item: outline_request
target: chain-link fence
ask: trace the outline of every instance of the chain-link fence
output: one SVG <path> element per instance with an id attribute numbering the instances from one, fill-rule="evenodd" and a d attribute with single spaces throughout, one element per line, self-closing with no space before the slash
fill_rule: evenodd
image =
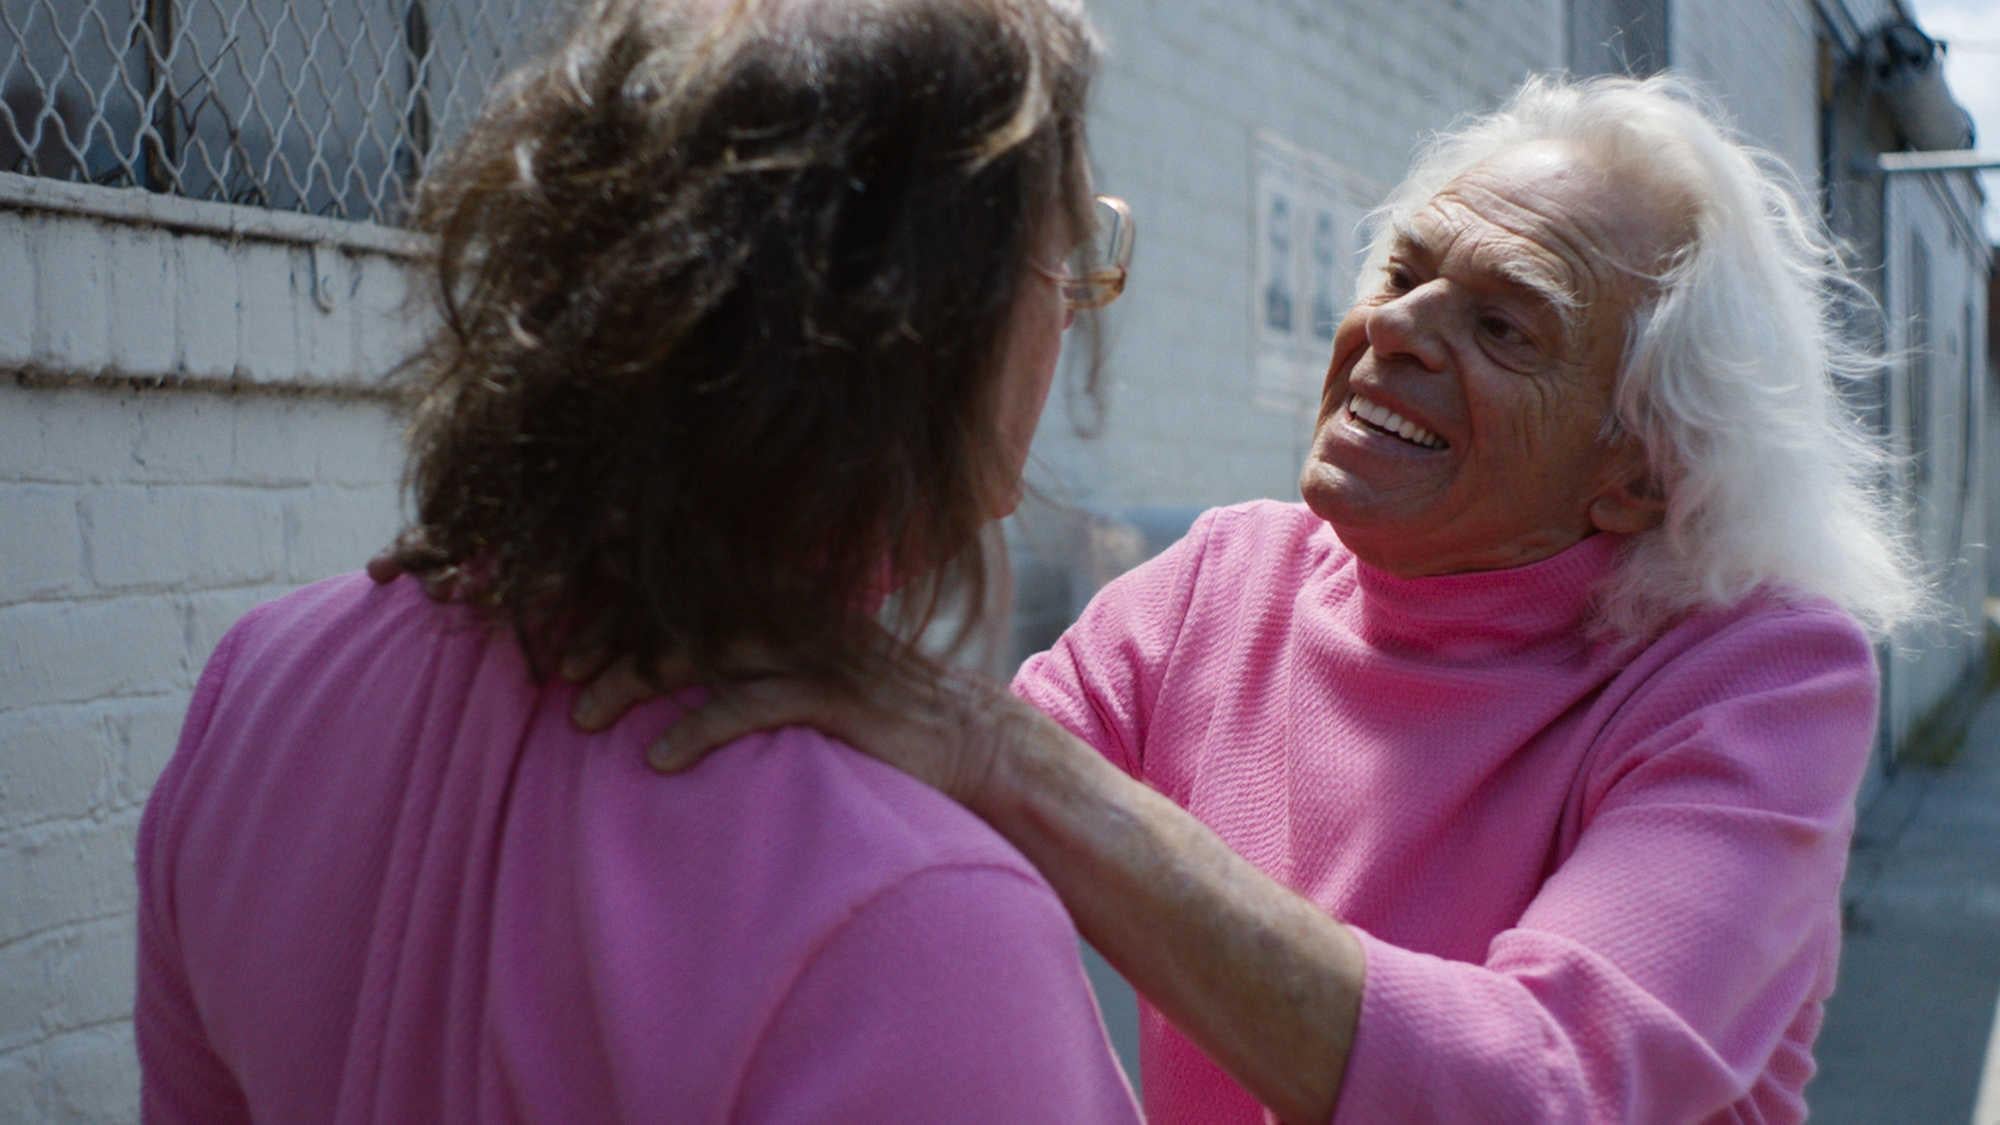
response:
<path id="1" fill-rule="evenodd" d="M 0 170 L 376 222 L 400 222 L 426 158 L 475 113 L 489 84 L 507 67 L 550 3 L 533 0 L 0 0 Z"/>

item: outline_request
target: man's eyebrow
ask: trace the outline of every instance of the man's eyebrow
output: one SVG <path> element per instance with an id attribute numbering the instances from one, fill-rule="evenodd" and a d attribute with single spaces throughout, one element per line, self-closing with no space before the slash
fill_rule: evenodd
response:
<path id="1" fill-rule="evenodd" d="M 1582 306 L 1582 300 L 1568 278 L 1530 259 L 1508 257 L 1495 262 L 1494 271 L 1511 284 L 1526 291 L 1535 300 L 1551 309 L 1562 319 L 1566 326 L 1571 324 L 1576 313 Z"/>
<path id="2" fill-rule="evenodd" d="M 1431 252 L 1429 244 L 1423 235 L 1408 219 L 1398 218 L 1392 221 L 1391 226 L 1392 238 L 1390 247 L 1403 249 L 1428 256 Z"/>
<path id="3" fill-rule="evenodd" d="M 1557 316 L 1566 331 L 1573 331 L 1583 303 L 1569 277 L 1530 258 L 1508 256 L 1492 264 L 1493 272 L 1514 287 L 1524 290 L 1529 299 L 1547 308 Z M 1409 219 L 1399 218 L 1391 221 L 1391 251 L 1411 254 L 1421 258 L 1435 258 L 1435 252 L 1423 232 Z"/>

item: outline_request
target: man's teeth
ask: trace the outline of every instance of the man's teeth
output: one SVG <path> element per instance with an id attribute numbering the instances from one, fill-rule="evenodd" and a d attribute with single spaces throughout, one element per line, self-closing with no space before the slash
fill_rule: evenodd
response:
<path id="1" fill-rule="evenodd" d="M 1436 435 L 1382 406 L 1357 394 L 1351 396 L 1348 403 L 1349 412 L 1379 429 L 1386 431 L 1414 444 L 1433 449 L 1443 449 L 1447 444 Z"/>

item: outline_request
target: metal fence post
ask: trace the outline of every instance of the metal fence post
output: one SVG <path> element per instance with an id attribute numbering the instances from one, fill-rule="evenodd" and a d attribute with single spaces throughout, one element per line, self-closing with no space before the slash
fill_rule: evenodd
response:
<path id="1" fill-rule="evenodd" d="M 430 23 L 424 0 L 408 0 L 405 16 L 405 39 L 408 56 L 406 69 L 410 86 L 410 94 L 405 116 L 404 144 L 400 153 L 403 177 L 413 196 L 414 188 L 423 173 L 432 150 L 433 121 L 429 90 L 429 66 L 432 48 Z"/>
<path id="2" fill-rule="evenodd" d="M 144 23 L 148 39 L 146 50 L 147 95 L 150 101 L 150 123 L 144 138 L 146 187 L 153 191 L 174 192 L 179 187 L 178 164 L 179 157 L 178 116 L 171 61 L 175 44 L 176 0 L 145 0 Z"/>

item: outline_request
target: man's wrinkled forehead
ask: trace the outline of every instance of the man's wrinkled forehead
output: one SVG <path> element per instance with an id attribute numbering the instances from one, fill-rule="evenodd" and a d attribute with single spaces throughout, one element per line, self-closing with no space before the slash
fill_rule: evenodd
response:
<path id="1" fill-rule="evenodd" d="M 1651 205 L 1655 193 L 1644 191 L 1572 146 L 1554 142 L 1535 142 L 1503 151 L 1458 176 L 1435 194 L 1405 226 L 1428 241 L 1472 235 L 1486 247 L 1495 269 L 1558 300 L 1565 293 L 1571 302 L 1593 300 L 1632 275 L 1650 273 L 1665 243 L 1662 232 L 1671 223 Z"/>
<path id="2" fill-rule="evenodd" d="M 1517 245 L 1511 239 L 1497 242 L 1489 240 L 1473 254 L 1469 264 L 1474 273 L 1488 276 L 1522 291 L 1523 295 L 1555 310 L 1566 319 L 1588 299 L 1585 287 L 1572 266 L 1563 259 Z M 1465 221 L 1475 217 L 1453 200 L 1438 195 L 1408 219 L 1393 223 L 1393 254 L 1413 258 L 1435 269 L 1475 224 Z"/>

